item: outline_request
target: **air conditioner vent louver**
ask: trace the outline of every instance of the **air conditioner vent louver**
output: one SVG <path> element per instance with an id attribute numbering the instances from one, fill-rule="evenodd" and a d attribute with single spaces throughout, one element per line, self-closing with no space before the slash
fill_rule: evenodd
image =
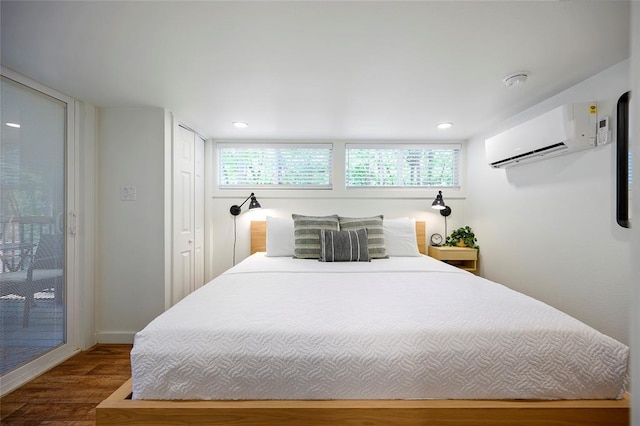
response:
<path id="1" fill-rule="evenodd" d="M 508 158 L 500 161 L 491 163 L 490 165 L 495 168 L 505 167 L 507 163 L 519 163 L 524 160 L 529 159 L 532 157 L 537 156 L 541 157 L 547 154 L 564 151 L 568 149 L 567 145 L 563 142 L 555 144 L 549 146 L 538 149 L 525 153 Z"/>
<path id="2" fill-rule="evenodd" d="M 564 105 L 514 127 L 486 140 L 485 145 L 487 159 L 490 166 L 496 168 L 505 168 L 536 161 L 572 152 L 590 148 L 595 146 L 595 139 L 597 116 L 595 102 Z"/>

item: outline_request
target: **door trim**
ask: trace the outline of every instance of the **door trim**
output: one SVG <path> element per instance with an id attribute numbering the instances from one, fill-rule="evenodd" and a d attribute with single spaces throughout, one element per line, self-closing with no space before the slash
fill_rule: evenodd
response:
<path id="1" fill-rule="evenodd" d="M 65 228 L 66 255 L 65 264 L 66 310 L 65 318 L 66 342 L 34 360 L 2 376 L 0 395 L 4 395 L 69 358 L 80 351 L 78 346 L 79 326 L 79 311 L 78 284 L 79 272 L 77 268 L 79 254 L 76 248 L 78 234 L 72 236 L 68 231 L 71 224 L 69 219 L 73 214 L 77 223 L 78 214 L 77 209 L 79 193 L 78 183 L 79 163 L 79 142 L 76 131 L 76 121 L 75 100 L 59 92 L 4 67 L 0 66 L 0 75 L 66 104 L 65 176 L 65 197 L 66 219 Z"/>

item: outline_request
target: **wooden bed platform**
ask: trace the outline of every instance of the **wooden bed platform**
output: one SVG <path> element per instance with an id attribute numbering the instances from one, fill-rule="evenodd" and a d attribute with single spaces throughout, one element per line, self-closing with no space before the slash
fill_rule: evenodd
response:
<path id="1" fill-rule="evenodd" d="M 188 425 L 281 426 L 359 425 L 376 426 L 530 426 L 543 425 L 566 426 L 628 426 L 630 421 L 630 403 L 628 394 L 622 400 L 572 400 L 550 401 L 500 400 L 338 400 L 306 401 L 302 400 L 172 401 L 131 400 L 132 384 L 131 379 L 96 407 L 96 422 L 97 426 L 114 425 Z M 266 251 L 266 222 L 251 222 L 251 253 Z M 420 253 L 426 253 L 425 223 L 419 221 L 416 226 Z"/>
<path id="2" fill-rule="evenodd" d="M 629 401 L 628 396 L 621 400 L 531 401 L 421 400 L 351 400 L 317 401 L 286 400 L 278 401 L 163 401 L 131 400 L 131 379 L 95 408 L 97 425 L 188 425 L 281 426 L 357 425 L 380 426 L 438 425 L 455 426 L 497 426 L 508 425 L 529 426 L 540 425 L 585 426 L 629 426 Z"/>

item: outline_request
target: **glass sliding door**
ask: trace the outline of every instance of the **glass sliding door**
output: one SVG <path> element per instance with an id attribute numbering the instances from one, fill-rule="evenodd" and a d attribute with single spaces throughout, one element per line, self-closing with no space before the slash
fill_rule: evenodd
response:
<path id="1" fill-rule="evenodd" d="M 1 84 L 0 145 L 0 348 L 0 374 L 3 380 L 22 369 L 23 374 L 30 364 L 64 346 L 68 341 L 68 267 L 67 216 L 68 206 L 67 187 L 69 115 L 69 102 L 23 84 L 13 79 L 2 76 Z"/>

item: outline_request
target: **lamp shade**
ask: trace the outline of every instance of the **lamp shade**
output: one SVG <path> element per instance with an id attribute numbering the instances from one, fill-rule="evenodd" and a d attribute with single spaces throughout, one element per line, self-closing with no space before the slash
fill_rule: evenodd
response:
<path id="1" fill-rule="evenodd" d="M 443 191 L 438 191 L 438 193 L 431 206 L 433 209 L 442 210 L 446 208 L 446 206 L 443 199 L 442 192 Z"/>
<path id="2" fill-rule="evenodd" d="M 255 195 L 252 194 L 250 198 L 251 198 L 249 206 L 249 210 L 253 209 L 257 209 L 261 208 L 261 207 L 260 203 L 257 200 L 255 196 Z"/>

